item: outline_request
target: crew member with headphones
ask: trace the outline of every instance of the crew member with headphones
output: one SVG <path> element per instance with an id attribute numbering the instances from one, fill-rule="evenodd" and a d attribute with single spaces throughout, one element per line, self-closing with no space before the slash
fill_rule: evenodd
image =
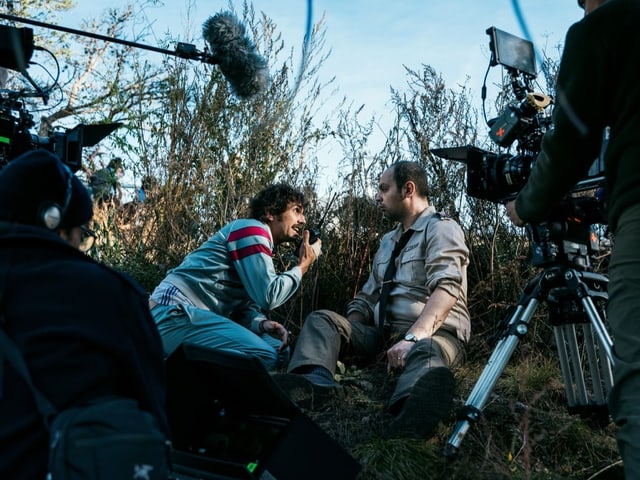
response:
<path id="1" fill-rule="evenodd" d="M 0 326 L 22 353 L 33 383 L 59 412 L 101 397 L 121 397 L 134 399 L 141 409 L 152 414 L 163 432 L 169 434 L 164 404 L 165 392 L 163 352 L 160 338 L 147 306 L 147 293 L 134 280 L 95 261 L 81 252 L 85 225 L 92 219 L 93 207 L 89 192 L 57 156 L 45 150 L 32 150 L 12 160 L 0 170 Z M 35 403 L 33 393 L 15 368 L 7 363 L 0 349 L 0 444 L 3 450 L 0 456 L 0 478 L 16 480 L 42 479 L 46 477 L 49 435 Z"/>
<path id="2" fill-rule="evenodd" d="M 29 152 L 9 162 L 7 166 L 1 170 L 3 190 L 0 199 L 0 221 L 41 226 L 56 233 L 73 246 L 84 252 L 92 246 L 95 236 L 85 225 L 93 215 L 92 205 L 87 190 L 69 168 L 52 154 L 43 150 Z"/>

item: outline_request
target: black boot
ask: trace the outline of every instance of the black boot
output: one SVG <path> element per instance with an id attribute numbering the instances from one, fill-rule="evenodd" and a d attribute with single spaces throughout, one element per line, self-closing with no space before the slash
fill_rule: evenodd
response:
<path id="1" fill-rule="evenodd" d="M 334 381 L 333 375 L 329 370 L 324 367 L 316 365 L 311 365 L 298 368 L 291 373 L 277 374 L 273 374 L 273 380 L 300 408 L 314 410 L 320 409 L 328 404 L 333 399 L 344 397 L 343 387 Z"/>
<path id="2" fill-rule="evenodd" d="M 437 367 L 429 371 L 418 380 L 407 397 L 398 414 L 390 423 L 387 429 L 386 436 L 392 438 L 406 437 L 415 438 L 428 438 L 432 436 L 440 421 L 447 417 L 453 406 L 453 398 L 455 382 L 452 372 L 447 367 Z"/>

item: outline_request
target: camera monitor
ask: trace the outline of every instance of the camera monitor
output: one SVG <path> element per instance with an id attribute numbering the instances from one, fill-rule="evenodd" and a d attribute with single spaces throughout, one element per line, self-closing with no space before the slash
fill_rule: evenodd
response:
<path id="1" fill-rule="evenodd" d="M 518 37 L 498 29 L 495 27 L 490 27 L 486 32 L 490 37 L 490 47 L 492 54 L 491 64 L 494 65 L 500 64 L 506 67 L 533 77 L 537 76 L 534 50 L 532 42 Z"/>

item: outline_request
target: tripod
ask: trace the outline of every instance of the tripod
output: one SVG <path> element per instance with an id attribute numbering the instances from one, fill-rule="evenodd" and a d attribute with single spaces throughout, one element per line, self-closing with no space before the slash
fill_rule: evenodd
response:
<path id="1" fill-rule="evenodd" d="M 530 321 L 539 305 L 546 301 L 548 308 L 548 318 L 553 328 L 561 372 L 564 384 L 569 413 L 587 414 L 591 412 L 608 417 L 606 398 L 613 384 L 611 368 L 614 361 L 612 355 L 612 341 L 603 323 L 604 305 L 608 298 L 606 291 L 608 280 L 606 276 L 589 271 L 588 265 L 587 246 L 563 240 L 560 249 L 563 253 L 557 256 L 557 244 L 547 243 L 540 249 L 540 245 L 533 241 L 534 264 L 548 263 L 547 267 L 527 284 L 515 308 L 501 323 L 496 334 L 498 340 L 490 358 L 464 405 L 458 413 L 458 420 L 444 450 L 444 456 L 451 460 L 457 455 L 461 442 L 472 424 L 478 420 L 499 378 L 520 340 L 528 333 Z M 555 251 L 552 261 L 547 261 L 548 254 L 536 257 L 535 248 L 540 252 Z M 602 318 L 596 305 L 601 306 Z M 529 236 L 535 240 L 535 232 Z"/>

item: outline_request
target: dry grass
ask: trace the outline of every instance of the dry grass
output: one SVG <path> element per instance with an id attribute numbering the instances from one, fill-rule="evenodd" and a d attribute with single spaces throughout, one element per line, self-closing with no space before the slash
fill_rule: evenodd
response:
<path id="1" fill-rule="evenodd" d="M 539 357 L 537 361 L 511 364 L 499 381 L 478 423 L 473 425 L 465 437 L 455 460 L 450 462 L 442 454 L 456 421 L 455 412 L 451 412 L 448 422 L 441 425 L 433 438 L 423 440 L 409 439 L 386 439 L 383 435 L 384 427 L 391 418 L 384 407 L 394 384 L 382 364 L 360 370 L 349 368 L 340 378 L 347 394 L 346 398 L 317 412 L 308 412 L 312 418 L 360 462 L 363 468 L 357 480 L 494 479 L 623 479 L 615 439 L 615 427 L 611 423 L 602 428 L 567 412 L 562 393 L 561 379 L 552 362 Z M 484 364 L 467 364 L 455 373 L 458 381 L 457 406 L 463 405 Z"/>

